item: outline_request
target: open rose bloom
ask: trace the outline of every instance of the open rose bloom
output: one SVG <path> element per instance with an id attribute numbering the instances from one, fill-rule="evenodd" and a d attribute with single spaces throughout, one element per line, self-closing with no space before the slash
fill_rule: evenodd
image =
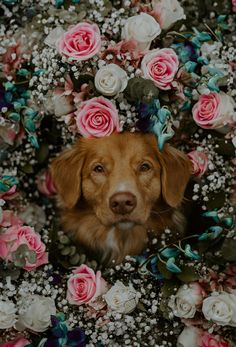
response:
<path id="1" fill-rule="evenodd" d="M 21 338 L 21 336 L 19 337 L 14 340 L 8 341 L 9 342 L 0 343 L 0 347 L 27 347 L 25 346 L 30 345 L 30 342 L 22 336 Z"/>
<path id="2" fill-rule="evenodd" d="M 167 90 L 172 89 L 172 83 L 178 70 L 179 65 L 179 61 L 177 56 L 173 49 L 169 48 L 165 48 L 161 49 L 156 49 L 152 50 L 145 54 L 141 64 L 141 69 L 143 73 L 144 78 L 151 79 L 158 88 L 162 90 Z"/>
<path id="3" fill-rule="evenodd" d="M 20 245 L 26 244 L 30 250 L 34 251 L 36 255 L 36 262 L 32 264 L 27 261 L 23 268 L 28 271 L 33 270 L 39 266 L 48 263 L 48 254 L 45 246 L 42 242 L 39 234 L 34 231 L 34 229 L 28 226 L 23 226 L 18 224 L 10 227 L 4 230 L 0 235 L 0 258 L 7 260 L 12 261 L 12 252 L 15 252 Z"/>
<path id="4" fill-rule="evenodd" d="M 194 121 L 201 127 L 207 129 L 215 129 L 224 127 L 225 125 L 233 122 L 233 118 L 235 114 L 234 111 L 234 102 L 232 98 L 224 93 L 210 92 L 212 93 L 201 95 L 198 102 L 194 106 L 192 110 L 193 116 Z"/>
<path id="5" fill-rule="evenodd" d="M 85 137 L 98 137 L 109 136 L 115 131 L 119 132 L 120 130 L 118 111 L 114 105 L 111 101 L 103 97 L 96 97 L 86 101 L 82 102 L 79 109 L 75 112 L 78 131 Z"/>
<path id="6" fill-rule="evenodd" d="M 98 270 L 95 275 L 93 270 L 86 265 L 81 265 L 73 271 L 73 275 L 69 279 L 67 283 L 67 299 L 70 304 L 79 305 L 84 304 L 88 304 L 94 301 L 98 297 L 106 293 L 107 289 L 106 281 L 101 277 L 101 272 Z"/>
<path id="7" fill-rule="evenodd" d="M 74 26 L 70 27 L 68 31 L 62 35 L 62 37 L 57 41 L 56 45 L 59 52 L 60 53 L 68 58 L 69 62 L 73 63 L 74 62 L 84 61 L 90 59 L 100 51 L 101 47 L 101 40 L 99 27 L 95 24 L 91 24 L 84 22 L 85 23 L 80 23 Z"/>
<path id="8" fill-rule="evenodd" d="M 203 152 L 197 151 L 193 151 L 187 154 L 192 164 L 192 172 L 194 176 L 200 177 L 204 174 L 207 169 L 208 165 L 208 159 L 207 155 Z"/>

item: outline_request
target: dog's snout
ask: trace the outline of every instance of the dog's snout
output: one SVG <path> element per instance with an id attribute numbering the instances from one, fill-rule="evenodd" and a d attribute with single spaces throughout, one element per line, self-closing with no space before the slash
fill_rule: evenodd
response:
<path id="1" fill-rule="evenodd" d="M 130 213 L 133 211 L 137 204 L 137 201 L 136 196 L 129 192 L 123 192 L 121 193 L 116 193 L 112 195 L 109 201 L 110 208 L 114 213 L 119 214 L 125 214 Z"/>

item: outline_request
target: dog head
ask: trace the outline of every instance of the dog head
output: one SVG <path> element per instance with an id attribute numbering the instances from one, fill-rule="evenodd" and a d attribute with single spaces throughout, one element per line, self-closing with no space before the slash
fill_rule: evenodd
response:
<path id="1" fill-rule="evenodd" d="M 162 153 L 158 149 L 156 140 L 153 134 L 130 133 L 126 132 L 113 134 L 107 137 L 90 139 L 82 138 L 70 149 L 66 151 L 53 161 L 51 168 L 52 175 L 62 206 L 67 209 L 72 209 L 78 206 L 81 199 L 91 208 L 102 224 L 106 226 L 119 225 L 124 227 L 134 224 L 144 224 L 148 219 L 152 209 L 156 202 L 161 200 L 171 207 L 177 207 L 182 201 L 185 189 L 190 176 L 190 163 L 188 159 L 183 153 L 167 144 Z"/>

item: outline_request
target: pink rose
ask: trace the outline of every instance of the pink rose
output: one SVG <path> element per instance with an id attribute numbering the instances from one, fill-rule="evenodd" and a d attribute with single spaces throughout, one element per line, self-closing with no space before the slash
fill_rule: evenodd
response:
<path id="1" fill-rule="evenodd" d="M 71 26 L 67 32 L 63 35 L 61 39 L 59 39 L 56 45 L 59 52 L 69 58 L 69 62 L 88 60 L 99 52 L 101 48 L 101 40 L 99 28 L 96 24 L 91 24 L 83 22 L 73 26 Z"/>
<path id="2" fill-rule="evenodd" d="M 53 196 L 56 192 L 56 190 L 49 170 L 43 170 L 39 175 L 37 178 L 36 182 L 39 192 L 49 197 Z"/>
<path id="3" fill-rule="evenodd" d="M 48 263 L 48 253 L 45 252 L 46 247 L 42 242 L 39 234 L 36 233 L 33 228 L 27 226 L 15 225 L 5 230 L 0 235 L 0 257 L 6 260 L 12 261 L 12 252 L 16 251 L 19 246 L 25 243 L 31 251 L 32 249 L 36 254 L 36 261 L 33 265 L 26 260 L 26 264 L 23 268 L 28 271 L 33 270 L 39 266 Z"/>
<path id="4" fill-rule="evenodd" d="M 199 346 L 202 347 L 229 347 L 229 343 L 228 342 L 224 340 L 218 335 L 212 335 L 207 332 L 204 332 L 204 334 L 199 336 Z"/>
<path id="5" fill-rule="evenodd" d="M 213 92 L 201 95 L 198 102 L 194 106 L 192 110 L 193 116 L 194 121 L 201 127 L 207 129 L 213 129 L 222 127 L 228 123 L 232 122 L 234 114 L 234 103 L 231 97 L 222 92 L 220 93 Z"/>
<path id="6" fill-rule="evenodd" d="M 4 53 L 2 57 L 3 63 L 3 71 L 7 76 L 12 75 L 14 78 L 15 76 L 15 72 L 20 66 L 22 61 L 21 54 L 20 44 L 19 42 L 17 43 L 12 45 L 8 47 L 6 53 Z"/>
<path id="7" fill-rule="evenodd" d="M 25 132 L 23 128 L 24 127 L 18 127 L 20 126 L 16 123 L 14 124 L 10 122 L 5 122 L 7 123 L 3 126 L 0 126 L 0 138 L 2 138 L 4 142 L 5 142 L 10 145 L 16 145 L 21 144 L 22 140 L 25 136 Z"/>
<path id="8" fill-rule="evenodd" d="M 115 131 L 120 131 L 118 112 L 116 108 L 112 102 L 107 99 L 103 97 L 95 97 L 87 101 L 82 102 L 79 109 L 75 112 L 78 131 L 85 137 L 99 137 L 108 136 Z"/>
<path id="9" fill-rule="evenodd" d="M 207 155 L 203 152 L 201 152 L 196 150 L 187 154 L 192 164 L 192 171 L 193 175 L 200 177 L 204 174 L 208 167 L 208 159 Z"/>
<path id="10" fill-rule="evenodd" d="M 17 190 L 17 186 L 15 185 L 14 185 L 6 192 L 4 192 L 0 193 L 0 199 L 9 200 L 13 199 L 19 194 L 15 191 Z"/>
<path id="11" fill-rule="evenodd" d="M 169 48 L 164 48 L 162 49 L 155 49 L 148 52 L 144 57 L 141 64 L 141 69 L 145 78 L 150 79 L 154 82 L 157 87 L 163 90 L 168 90 L 172 88 L 172 83 L 176 74 L 178 70 L 179 65 L 179 61 L 177 56 L 173 49 Z"/>
<path id="12" fill-rule="evenodd" d="M 2 220 L 0 222 L 0 227 L 9 227 L 15 225 L 23 225 L 23 221 L 19 217 L 15 215 L 13 211 L 8 210 L 4 210 L 3 213 Z"/>
<path id="13" fill-rule="evenodd" d="M 236 0 L 232 0 L 232 5 L 236 7 Z"/>
<path id="14" fill-rule="evenodd" d="M 30 344 L 31 343 L 27 340 L 22 336 L 23 337 L 18 337 L 18 338 L 12 341 L 11 341 L 0 343 L 0 347 L 24 347 Z"/>
<path id="15" fill-rule="evenodd" d="M 103 294 L 107 291 L 106 281 L 101 277 L 101 272 L 97 270 L 96 275 L 92 269 L 85 265 L 81 265 L 73 271 L 73 275 L 69 279 L 67 283 L 67 299 L 70 304 L 80 305 L 85 303 L 86 304 L 91 303 L 94 299 Z"/>

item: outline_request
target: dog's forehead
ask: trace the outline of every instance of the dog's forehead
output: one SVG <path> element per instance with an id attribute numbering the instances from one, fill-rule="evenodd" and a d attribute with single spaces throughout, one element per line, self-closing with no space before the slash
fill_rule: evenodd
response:
<path id="1" fill-rule="evenodd" d="M 84 148 L 88 155 L 93 156 L 93 155 L 102 156 L 116 157 L 118 156 L 122 158 L 133 157 L 138 156 L 149 155 L 153 155 L 157 149 L 155 139 L 152 134 L 143 134 L 135 133 L 137 134 L 127 133 L 118 133 L 108 136 L 99 138 L 87 139 L 84 143 Z"/>

